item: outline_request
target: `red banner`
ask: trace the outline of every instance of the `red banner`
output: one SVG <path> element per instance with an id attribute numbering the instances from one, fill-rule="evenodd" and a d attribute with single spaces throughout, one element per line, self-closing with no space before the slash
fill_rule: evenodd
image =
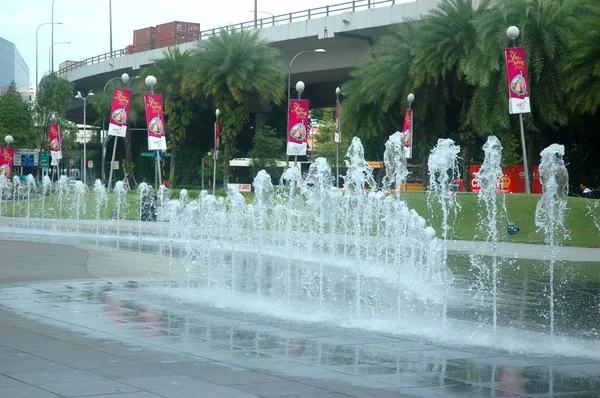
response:
<path id="1" fill-rule="evenodd" d="M 287 154 L 304 156 L 307 152 L 307 143 L 309 120 L 309 100 L 294 99 L 289 101 L 288 116 L 288 133 Z"/>
<path id="2" fill-rule="evenodd" d="M 214 128 L 215 137 L 214 161 L 218 159 L 219 146 L 220 142 L 220 122 L 216 120 Z"/>
<path id="3" fill-rule="evenodd" d="M 13 168 L 14 162 L 14 149 L 2 146 L 0 149 L 0 175 L 4 175 L 8 180 L 10 180 Z"/>
<path id="4" fill-rule="evenodd" d="M 529 91 L 526 64 L 525 49 L 521 47 L 516 47 L 512 48 L 505 48 L 504 56 L 505 54 L 506 73 L 508 86 L 509 104 L 509 111 L 511 114 L 524 113 L 530 113 Z"/>
<path id="5" fill-rule="evenodd" d="M 525 193 L 525 184 L 524 169 L 523 165 L 511 165 L 503 167 L 503 177 L 498 181 L 497 188 L 497 192 L 504 193 Z M 471 177 L 470 184 L 470 192 L 480 192 L 480 187 L 477 178 L 476 173 L 478 173 L 481 167 L 480 165 L 471 165 L 469 168 L 469 172 Z M 542 194 L 542 189 L 539 177 L 539 166 L 535 165 L 533 167 L 533 172 L 532 193 Z"/>
<path id="6" fill-rule="evenodd" d="M 340 119 L 340 105 L 339 101 L 336 101 L 336 125 L 334 138 L 334 142 L 339 143 L 341 142 L 341 138 Z"/>
<path id="7" fill-rule="evenodd" d="M 51 124 L 48 126 L 49 130 L 49 137 L 51 156 L 54 161 L 62 159 L 62 145 L 60 131 L 60 124 Z"/>
<path id="8" fill-rule="evenodd" d="M 402 135 L 405 157 L 408 159 L 412 158 L 413 136 L 413 113 L 412 109 L 406 109 L 405 114 Z"/>
<path id="9" fill-rule="evenodd" d="M 163 102 L 161 94 L 144 94 L 144 101 L 147 121 L 148 141 L 148 150 L 167 150 L 164 126 Z"/>
<path id="10" fill-rule="evenodd" d="M 126 133 L 132 92 L 124 89 L 116 88 L 113 96 L 111 113 L 108 132 L 108 135 L 121 137 L 125 137 Z"/>

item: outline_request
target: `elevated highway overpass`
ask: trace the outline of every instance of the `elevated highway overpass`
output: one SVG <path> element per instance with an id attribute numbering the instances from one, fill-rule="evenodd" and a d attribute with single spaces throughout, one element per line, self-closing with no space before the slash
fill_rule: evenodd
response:
<path id="1" fill-rule="evenodd" d="M 291 72 L 291 84 L 293 88 L 298 80 L 304 81 L 306 88 L 303 97 L 311 100 L 311 107 L 334 105 L 335 99 L 335 88 L 349 79 L 351 71 L 366 59 L 369 49 L 393 25 L 404 22 L 408 19 L 418 19 L 439 4 L 442 0 L 356 0 L 340 4 L 259 19 L 257 23 L 260 37 L 270 42 L 289 61 L 299 52 L 322 48 L 326 50 L 326 54 L 306 53 L 295 59 Z M 76 84 L 76 89 L 85 92 L 91 89 L 97 92 L 101 92 L 107 81 L 126 72 L 132 77 L 140 74 L 140 69 L 162 57 L 165 48 L 131 53 L 121 50 L 99 55 L 84 60 L 57 72 Z M 82 101 L 73 100 L 66 108 L 67 119 L 79 123 L 83 123 Z M 259 114 L 268 111 L 268 105 L 254 99 L 250 110 Z M 254 29 L 254 21 L 224 27 L 228 29 Z M 218 29 L 201 31 L 200 40 L 206 39 L 212 35 L 218 33 Z M 179 44 L 182 50 L 192 49 L 197 46 L 197 41 Z M 88 107 L 88 120 L 94 120 L 96 116 L 92 107 Z M 287 76 L 288 71 L 283 62 L 281 62 Z M 155 91 L 160 92 L 160 81 Z"/>

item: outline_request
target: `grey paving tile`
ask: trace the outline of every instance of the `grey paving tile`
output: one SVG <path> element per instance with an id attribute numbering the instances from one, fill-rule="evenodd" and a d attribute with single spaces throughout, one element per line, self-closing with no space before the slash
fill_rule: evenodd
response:
<path id="1" fill-rule="evenodd" d="M 188 398 L 192 397 L 207 398 L 219 397 L 220 398 L 259 398 L 259 396 L 232 388 L 221 386 L 207 385 L 206 387 L 189 389 L 191 388 L 164 390 L 159 391 L 156 393 L 168 398 Z"/>
<path id="2" fill-rule="evenodd" d="M 275 376 L 253 371 L 245 370 L 221 370 L 207 371 L 205 370 L 189 375 L 194 377 L 217 385 L 230 386 L 244 384 L 249 384 L 268 383 L 283 380 Z"/>
<path id="3" fill-rule="evenodd" d="M 135 378 L 125 378 L 120 380 L 122 383 L 145 390 L 154 392 L 162 390 L 196 388 L 202 388 L 207 387 L 210 383 L 184 375 L 178 375 L 174 376 L 149 377 Z"/>
<path id="4" fill-rule="evenodd" d="M 235 388 L 262 397 L 280 397 L 292 395 L 306 395 L 329 392 L 320 388 L 306 384 L 285 380 L 278 381 L 265 383 L 236 385 Z"/>
<path id="5" fill-rule="evenodd" d="M 107 394 L 95 395 L 87 396 L 87 398 L 157 398 L 164 397 L 163 395 L 159 395 L 151 392 L 139 391 L 140 392 L 122 393 Z"/>
<path id="6" fill-rule="evenodd" d="M 99 376 L 91 373 L 78 370 L 66 370 L 62 371 L 52 371 L 16 374 L 10 376 L 13 378 L 28 384 L 36 386 L 41 386 L 47 384 L 66 383 L 70 383 L 76 380 L 80 382 L 97 381 L 106 380 Z"/>
<path id="7" fill-rule="evenodd" d="M 24 385 L 24 383 L 14 378 L 5 376 L 4 375 L 0 375 L 0 388 L 9 387 L 15 387 Z"/>
<path id="8" fill-rule="evenodd" d="M 16 387 L 12 387 L 0 388 L 0 397 L 13 398 L 59 398 L 60 396 L 45 390 L 32 386 L 18 386 Z"/>
<path id="9" fill-rule="evenodd" d="M 61 396 L 67 397 L 86 396 L 104 394 L 131 392 L 138 391 L 137 388 L 114 381 L 110 380 L 102 380 L 100 381 L 87 381 L 84 383 L 75 382 L 67 383 L 61 383 L 47 384 L 42 387 L 46 390 Z"/>
<path id="10" fill-rule="evenodd" d="M 115 366 L 109 366 L 111 367 L 89 369 L 89 372 L 108 379 L 117 380 L 136 378 L 175 376 L 178 374 L 168 370 L 154 366 L 144 365 L 137 366 L 121 365 L 116 364 Z"/>
<path id="11" fill-rule="evenodd" d="M 72 370 L 72 368 L 47 360 L 33 357 L 32 359 L 22 362 L 4 363 L 0 362 L 0 374 L 8 375 L 28 373 L 45 372 L 61 372 L 63 371 Z"/>
<path id="12" fill-rule="evenodd" d="M 524 395 L 507 392 L 499 392 L 486 387 L 461 384 L 454 385 L 431 387 L 403 388 L 390 390 L 390 394 L 399 394 L 403 396 L 434 397 L 449 398 L 479 398 L 503 396 L 506 397 L 524 397 Z M 373 395 L 356 395 L 357 398 L 363 398 L 380 397 L 379 392 Z M 389 397 L 396 397 L 399 395 L 389 395 Z"/>

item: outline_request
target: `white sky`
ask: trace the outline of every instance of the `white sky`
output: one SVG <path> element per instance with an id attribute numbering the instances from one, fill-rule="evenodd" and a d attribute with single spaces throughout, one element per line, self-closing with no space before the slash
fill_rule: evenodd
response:
<path id="1" fill-rule="evenodd" d="M 203 30 L 230 24 L 253 20 L 254 0 L 112 0 L 113 50 L 123 48 L 133 42 L 133 30 L 177 20 L 187 22 L 199 22 Z M 54 26 L 54 42 L 71 42 L 71 44 L 54 44 L 55 71 L 61 62 L 68 60 L 76 61 L 110 51 L 109 30 L 109 0 L 54 0 L 54 21 L 64 23 Z M 0 20 L 4 22 L 0 26 L 0 37 L 15 43 L 30 70 L 30 82 L 35 85 L 36 57 L 36 30 L 41 23 L 51 22 L 52 0 L 0 0 Z M 348 0 L 304 0 L 300 2 L 290 2 L 282 0 L 258 0 L 258 10 L 277 15 L 294 11 L 298 11 L 346 2 Z M 39 79 L 49 70 L 49 51 L 51 44 L 51 25 L 40 26 L 38 35 Z M 259 13 L 259 18 L 271 16 Z"/>

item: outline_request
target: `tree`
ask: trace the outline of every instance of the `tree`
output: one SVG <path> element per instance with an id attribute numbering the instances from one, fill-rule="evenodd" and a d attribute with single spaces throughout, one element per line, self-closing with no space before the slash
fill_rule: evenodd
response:
<path id="1" fill-rule="evenodd" d="M 479 16 L 475 22 L 479 40 L 466 70 L 471 82 L 477 86 L 472 105 L 470 119 L 475 130 L 482 132 L 493 132 L 499 129 L 508 130 L 516 119 L 509 116 L 507 103 L 508 99 L 503 49 L 511 44 L 506 36 L 506 29 L 513 24 L 521 30 L 517 44 L 525 48 L 527 60 L 530 89 L 531 114 L 524 114 L 528 147 L 528 164 L 532 163 L 533 156 L 544 142 L 537 142 L 548 135 L 548 131 L 567 125 L 570 119 L 564 85 L 567 77 L 562 64 L 564 60 L 570 57 L 572 51 L 570 39 L 581 34 L 582 23 L 588 14 L 597 14 L 599 3 L 586 0 L 496 0 L 490 7 L 490 11 Z"/>
<path id="2" fill-rule="evenodd" d="M 53 114 L 60 120 L 64 115 L 63 107 L 73 101 L 74 89 L 74 84 L 54 73 L 52 73 L 43 77 L 39 84 L 34 107 L 34 112 L 35 124 L 40 141 L 39 146 L 46 149 L 49 148 L 47 127 L 50 122 Z"/>
<path id="3" fill-rule="evenodd" d="M 21 95 L 17 90 L 16 83 L 13 81 L 4 95 L 0 96 L 0 137 L 4 138 L 7 135 L 12 135 L 15 141 L 15 145 L 24 148 L 31 148 L 36 146 L 36 137 L 31 110 L 28 103 L 24 101 Z"/>
<path id="4" fill-rule="evenodd" d="M 252 148 L 248 155 L 252 160 L 251 171 L 251 175 L 256 175 L 260 170 L 264 170 L 273 177 L 277 176 L 279 173 L 277 162 L 285 160 L 284 152 L 284 140 L 277 136 L 276 130 L 269 126 L 264 126 L 254 137 L 252 143 Z"/>
<path id="5" fill-rule="evenodd" d="M 218 108 L 221 112 L 221 141 L 224 148 L 223 152 L 224 172 L 223 183 L 225 187 L 229 178 L 229 161 L 236 136 L 241 132 L 245 121 L 249 116 L 249 98 L 253 95 L 279 104 L 285 97 L 285 82 L 281 57 L 266 41 L 259 39 L 258 32 L 249 30 L 229 31 L 221 29 L 218 34 L 200 42 L 193 56 L 194 60 L 191 77 L 183 89 L 192 96 L 197 95 L 212 102 L 214 109 Z"/>
<path id="6" fill-rule="evenodd" d="M 178 145 L 182 142 L 186 134 L 186 130 L 190 125 L 193 112 L 193 98 L 197 94 L 188 92 L 184 94 L 183 89 L 187 76 L 190 72 L 191 66 L 191 53 L 187 51 L 182 51 L 177 47 L 166 49 L 163 58 L 155 60 L 154 64 L 149 69 L 146 73 L 156 76 L 160 91 L 163 95 L 167 138 L 170 142 L 171 150 L 169 180 L 172 185 L 175 179 L 177 154 Z"/>

